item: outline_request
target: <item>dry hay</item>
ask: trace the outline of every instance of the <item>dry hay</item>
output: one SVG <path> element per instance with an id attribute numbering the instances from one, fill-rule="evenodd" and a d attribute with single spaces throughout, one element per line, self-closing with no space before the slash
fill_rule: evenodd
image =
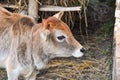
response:
<path id="1" fill-rule="evenodd" d="M 86 59 L 88 60 L 74 59 L 69 58 L 67 59 L 57 59 L 53 60 L 49 63 L 48 68 L 42 71 L 41 70 L 39 75 L 38 73 L 38 77 L 37 80 L 106 80 L 107 77 L 105 77 L 110 75 L 108 71 L 109 71 L 109 60 L 106 58 L 104 58 L 100 60 L 92 60 L 92 59 L 90 60 Z M 47 71 L 46 73 L 44 72 Z"/>

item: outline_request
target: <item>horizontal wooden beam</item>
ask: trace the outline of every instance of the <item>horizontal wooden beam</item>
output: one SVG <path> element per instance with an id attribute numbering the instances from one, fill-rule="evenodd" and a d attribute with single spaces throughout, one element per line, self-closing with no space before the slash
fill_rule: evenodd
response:
<path id="1" fill-rule="evenodd" d="M 7 4 L 0 4 L 0 7 L 9 8 L 18 9 L 19 7 L 15 5 Z"/>
<path id="2" fill-rule="evenodd" d="M 39 9 L 39 11 L 53 11 L 51 12 L 56 11 L 81 11 L 81 6 L 73 7 L 67 7 L 55 6 L 49 6 L 45 5 L 47 6 L 41 6 Z"/>
<path id="3" fill-rule="evenodd" d="M 48 11 L 53 12 L 56 11 L 54 12 L 59 11 L 81 11 L 81 6 L 72 7 L 68 7 L 54 6 L 44 5 L 40 7 L 39 10 L 40 11 Z M 19 7 L 15 5 L 7 4 L 0 4 L 1 7 L 9 8 L 18 9 Z"/>

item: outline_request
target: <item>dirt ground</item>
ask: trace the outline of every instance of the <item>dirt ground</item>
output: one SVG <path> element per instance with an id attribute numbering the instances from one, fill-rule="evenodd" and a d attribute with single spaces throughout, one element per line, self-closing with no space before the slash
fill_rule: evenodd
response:
<path id="1" fill-rule="evenodd" d="M 40 72 L 37 76 L 37 80 L 111 80 L 111 76 L 112 72 L 111 73 L 112 66 L 111 68 L 112 60 L 112 46 L 111 48 L 112 42 L 112 38 L 107 38 L 103 36 L 95 35 L 89 35 L 87 39 L 84 35 L 83 38 L 79 35 L 75 35 L 75 38 L 82 44 L 87 48 L 87 50 L 85 54 L 82 58 L 77 58 L 77 59 L 72 57 L 68 58 L 56 58 L 50 61 L 47 67 L 43 70 L 39 71 Z M 6 73 L 4 69 L 1 69 L 0 72 L 0 80 L 7 80 Z M 23 80 L 22 78 L 21 80 Z"/>

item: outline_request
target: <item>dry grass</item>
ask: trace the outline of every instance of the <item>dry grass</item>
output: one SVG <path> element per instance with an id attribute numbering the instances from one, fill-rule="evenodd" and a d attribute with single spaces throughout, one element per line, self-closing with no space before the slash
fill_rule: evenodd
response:
<path id="1" fill-rule="evenodd" d="M 109 60 L 110 59 L 104 58 L 100 60 L 91 60 L 93 59 L 89 60 L 73 59 L 67 58 L 69 59 L 56 59 L 51 61 L 48 66 L 47 71 L 47 72 L 40 76 L 39 74 L 37 80 L 108 80 L 106 79 L 110 74 L 109 69 L 108 65 L 109 67 Z"/>

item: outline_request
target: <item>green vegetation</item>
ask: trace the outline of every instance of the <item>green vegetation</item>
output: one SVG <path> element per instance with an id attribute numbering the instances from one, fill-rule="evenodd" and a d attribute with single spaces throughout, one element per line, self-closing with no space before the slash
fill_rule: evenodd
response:
<path id="1" fill-rule="evenodd" d="M 114 7 L 115 5 L 115 1 L 117 0 L 107 0 L 107 4 L 111 7 Z"/>
<path id="2" fill-rule="evenodd" d="M 106 37 L 111 37 L 113 34 L 114 22 L 115 21 L 111 21 L 107 23 L 105 23 L 101 26 L 100 31 L 102 33 L 102 37 L 103 35 L 106 39 Z"/>
<path id="3" fill-rule="evenodd" d="M 98 4 L 99 2 L 99 0 L 89 0 L 89 3 L 93 3 Z"/>

